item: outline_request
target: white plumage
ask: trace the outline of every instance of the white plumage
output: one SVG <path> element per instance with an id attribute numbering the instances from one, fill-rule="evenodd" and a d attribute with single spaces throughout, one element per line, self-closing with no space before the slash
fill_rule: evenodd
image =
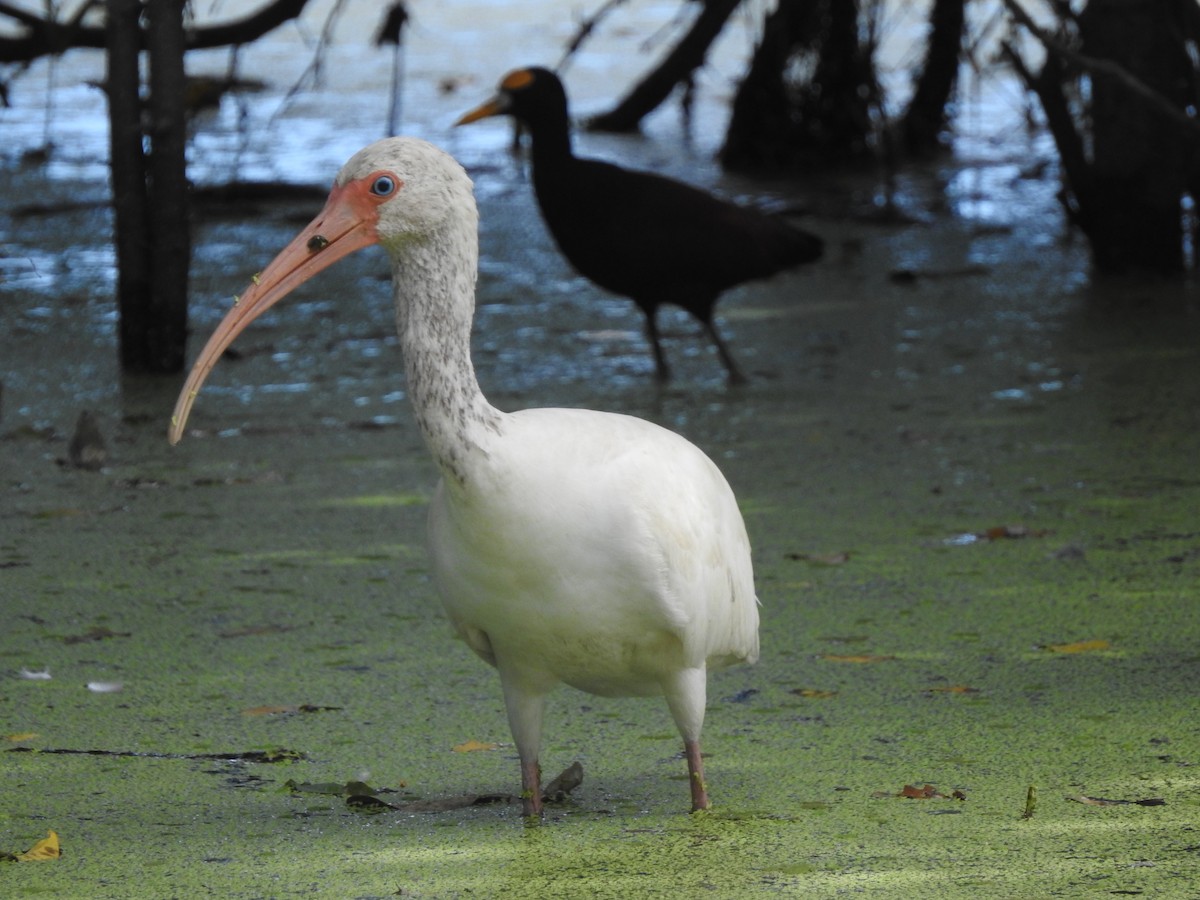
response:
<path id="1" fill-rule="evenodd" d="M 534 409 L 505 414 L 490 405 L 479 388 L 469 356 L 478 250 L 476 209 L 470 179 L 450 156 L 419 139 L 389 138 L 363 149 L 342 168 L 323 212 L 272 262 L 220 324 L 200 355 L 179 398 L 169 437 L 178 442 L 197 391 L 223 351 L 246 325 L 307 278 L 358 248 L 378 242 L 392 258 L 397 323 L 414 414 L 442 476 L 429 511 L 429 545 L 437 587 L 456 631 L 477 654 L 498 669 L 521 766 L 525 815 L 542 812 L 538 756 L 544 695 L 560 682 L 601 695 L 664 695 L 685 743 L 693 810 L 709 806 L 698 742 L 705 712 L 706 670 L 758 658 L 758 618 L 748 538 L 734 495 L 717 467 L 694 445 L 666 429 L 637 418 L 588 410 Z"/>

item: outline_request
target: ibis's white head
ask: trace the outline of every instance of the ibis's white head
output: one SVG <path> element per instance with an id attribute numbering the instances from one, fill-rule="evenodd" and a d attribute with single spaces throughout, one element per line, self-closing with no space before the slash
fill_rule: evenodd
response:
<path id="1" fill-rule="evenodd" d="M 249 288 L 234 304 L 202 350 L 177 401 L 169 433 L 171 444 L 180 440 L 197 393 L 221 355 L 250 323 L 305 281 L 359 249 L 378 243 L 391 255 L 400 299 L 404 296 L 403 283 L 414 281 L 427 293 L 457 299 L 459 308 L 441 311 L 469 320 L 473 306 L 473 288 L 477 262 L 477 213 L 469 177 L 451 155 L 420 139 L 396 137 L 378 141 L 355 154 L 338 173 L 324 208 L 253 281 Z M 406 262 L 416 269 L 411 279 L 404 276 Z"/>
<path id="2" fill-rule="evenodd" d="M 460 228 L 467 219 L 474 233 L 477 216 L 471 181 L 453 157 L 431 144 L 414 138 L 394 137 L 376 142 L 355 154 L 339 171 L 329 203 L 335 205 L 349 205 L 358 221 L 374 232 L 376 241 L 393 253 L 411 243 L 429 240 L 443 233 L 447 227 Z"/>

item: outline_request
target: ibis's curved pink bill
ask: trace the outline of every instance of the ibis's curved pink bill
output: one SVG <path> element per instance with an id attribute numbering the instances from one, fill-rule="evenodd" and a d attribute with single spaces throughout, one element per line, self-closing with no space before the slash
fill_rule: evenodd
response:
<path id="1" fill-rule="evenodd" d="M 171 445 L 177 444 L 182 437 L 190 411 L 201 387 L 223 353 L 250 323 L 307 279 L 357 250 L 377 242 L 378 205 L 386 199 L 369 192 L 373 176 L 334 186 L 322 211 L 275 258 L 235 303 L 218 326 L 195 361 L 176 403 L 168 435 Z"/>

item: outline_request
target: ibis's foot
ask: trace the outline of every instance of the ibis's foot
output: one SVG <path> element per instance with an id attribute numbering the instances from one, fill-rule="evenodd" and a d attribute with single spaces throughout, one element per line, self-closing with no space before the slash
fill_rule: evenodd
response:
<path id="1" fill-rule="evenodd" d="M 710 808 L 711 804 L 706 790 L 700 746 L 698 741 L 685 741 L 685 755 L 688 767 L 693 812 Z"/>

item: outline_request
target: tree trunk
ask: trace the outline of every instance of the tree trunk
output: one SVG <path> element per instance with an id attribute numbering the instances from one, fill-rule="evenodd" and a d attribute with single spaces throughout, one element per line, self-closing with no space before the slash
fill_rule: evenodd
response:
<path id="1" fill-rule="evenodd" d="M 111 0 L 108 6 L 110 43 L 108 92 L 110 108 L 111 159 L 118 272 L 119 350 L 123 372 L 135 374 L 163 374 L 181 371 L 186 357 L 187 281 L 190 258 L 189 211 L 185 153 L 186 141 L 183 0 Z M 150 91 L 144 118 L 138 57 L 143 38 L 141 12 L 145 11 Z"/>
<path id="2" fill-rule="evenodd" d="M 251 41 L 300 13 L 309 0 L 273 0 L 254 13 L 229 24 L 205 29 L 185 29 L 184 10 L 188 0 L 107 0 L 103 29 L 82 23 L 92 3 L 81 4 L 73 18 L 61 23 L 51 3 L 43 16 L 5 3 L 0 13 L 19 23 L 26 33 L 18 38 L 0 37 L 0 59 L 30 59 L 76 47 L 105 47 L 107 51 L 106 89 L 110 123 L 110 158 L 117 280 L 119 359 L 125 373 L 174 373 L 185 365 L 188 276 L 191 256 L 189 187 L 186 174 L 186 143 L 187 139 L 185 53 L 190 48 Z M 149 94 L 144 108 L 139 54 L 147 50 Z"/>
<path id="3" fill-rule="evenodd" d="M 912 156 L 928 156 L 942 147 L 941 136 L 947 122 L 946 107 L 957 79 L 965 18 L 965 0 L 936 0 L 930 14 L 930 33 L 924 62 L 916 83 L 913 96 L 900 123 L 900 140 L 905 152 Z"/>
<path id="4" fill-rule="evenodd" d="M 1183 269 L 1182 201 L 1195 171 L 1196 143 L 1185 140 L 1178 129 L 1115 78 L 1102 73 L 1090 74 L 1090 103 L 1091 169 L 1096 189 L 1081 221 L 1091 241 L 1097 267 L 1108 270 L 1139 268 L 1168 272 Z M 1195 0 L 1091 0 L 1078 19 L 1085 56 L 1113 61 L 1181 109 L 1196 102 L 1193 73 L 1183 42 L 1184 5 Z"/>
<path id="5" fill-rule="evenodd" d="M 722 165 L 732 169 L 754 169 L 764 165 L 774 167 L 787 166 L 793 133 L 797 125 L 792 114 L 792 102 L 785 75 L 790 60 L 815 56 L 820 26 L 815 4 L 808 6 L 789 0 L 780 0 L 778 7 L 764 22 L 762 38 L 752 58 L 750 66 L 735 96 L 725 142 L 719 154 Z"/>
<path id="6" fill-rule="evenodd" d="M 185 0 L 148 0 L 149 116 L 148 217 L 152 234 L 151 285 L 142 359 L 144 371 L 160 373 L 178 372 L 184 367 L 187 330 L 188 277 L 191 251 L 189 187 L 186 172 L 186 143 L 187 139 L 184 12 Z"/>
<path id="7" fill-rule="evenodd" d="M 141 338 L 142 312 L 149 304 L 150 288 L 149 256 L 150 228 L 147 216 L 146 176 L 142 142 L 139 59 L 141 0 L 109 0 L 106 25 L 108 42 L 106 88 L 109 106 L 111 164 L 117 275 L 117 299 L 119 311 L 119 354 L 122 368 L 127 371 L 140 370 L 143 347 Z"/>
<path id="8" fill-rule="evenodd" d="M 767 168 L 801 169 L 816 165 L 859 160 L 872 156 L 870 102 L 878 93 L 870 51 L 860 41 L 857 0 L 781 0 L 764 25 L 764 35 L 735 98 L 731 120 L 720 158 L 726 168 L 748 170 Z"/>
<path id="9" fill-rule="evenodd" d="M 1048 53 L 1042 72 L 1033 76 L 1013 47 L 1004 48 L 1028 86 L 1039 95 L 1060 155 L 1064 180 L 1063 203 L 1071 220 L 1087 235 L 1095 267 L 1103 271 L 1147 270 L 1166 273 L 1180 272 L 1188 261 L 1184 246 L 1189 242 L 1195 266 L 1196 216 L 1184 214 L 1186 199 L 1195 202 L 1200 185 L 1200 128 L 1191 112 L 1200 104 L 1199 67 L 1190 52 L 1200 37 L 1200 18 L 1194 0 L 1092 0 L 1076 20 L 1080 50 L 1065 37 L 1041 30 L 1015 0 L 1004 1 L 1014 19 L 1040 38 Z M 1082 113 L 1073 112 L 1067 95 L 1082 98 Z"/>
<path id="10" fill-rule="evenodd" d="M 616 132 L 634 132 L 644 117 L 658 107 L 670 94 L 676 85 L 691 78 L 692 73 L 703 64 L 707 51 L 741 0 L 704 0 L 703 10 L 685 36 L 660 65 L 642 79 L 634 89 L 611 110 L 591 119 L 588 123 L 589 130 Z"/>

